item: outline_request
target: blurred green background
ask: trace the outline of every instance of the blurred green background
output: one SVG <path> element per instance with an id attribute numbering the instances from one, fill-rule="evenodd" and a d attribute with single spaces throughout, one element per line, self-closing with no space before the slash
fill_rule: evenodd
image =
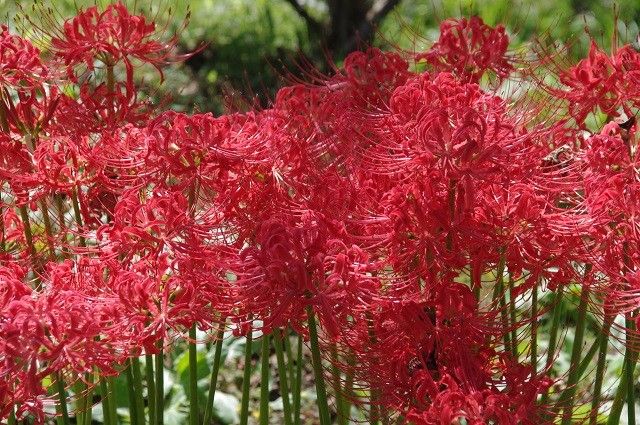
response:
<path id="1" fill-rule="evenodd" d="M 584 54 L 588 45 L 587 28 L 592 37 L 605 45 L 609 44 L 617 20 L 617 31 L 622 41 L 629 42 L 636 40 L 640 15 L 640 1 L 636 0 L 546 0 L 534 2 L 515 0 L 472 1 L 468 0 L 133 0 L 126 0 L 128 6 L 155 18 L 159 28 L 168 36 L 179 31 L 179 47 L 184 53 L 200 49 L 187 60 L 169 67 L 164 84 L 159 85 L 157 76 L 153 72 L 143 73 L 142 85 L 155 96 L 169 100 L 174 109 L 189 111 L 212 111 L 218 115 L 226 110 L 242 110 L 254 105 L 267 106 L 278 87 L 300 77 L 308 80 L 310 65 L 324 73 L 331 72 L 332 64 L 339 65 L 348 52 L 370 44 L 391 48 L 400 47 L 411 51 L 424 49 L 437 37 L 439 21 L 448 17 L 479 15 L 489 24 L 504 23 L 511 35 L 514 48 L 537 37 L 547 42 L 570 42 L 570 54 L 576 57 Z M 73 15 L 76 8 L 89 6 L 97 2 L 84 0 L 0 0 L 0 17 L 17 30 L 31 27 L 24 15 L 36 20 L 41 13 L 53 13 L 57 22 Z M 190 16 L 187 26 L 183 28 L 184 18 Z M 106 5 L 108 1 L 98 0 L 98 5 Z"/>

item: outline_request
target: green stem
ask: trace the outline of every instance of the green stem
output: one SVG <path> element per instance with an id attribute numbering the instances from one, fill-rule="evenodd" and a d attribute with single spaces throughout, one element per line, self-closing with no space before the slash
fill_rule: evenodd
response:
<path id="1" fill-rule="evenodd" d="M 369 419 L 369 425 L 378 425 L 379 413 L 379 407 L 377 402 L 378 394 L 377 390 L 370 390 L 370 396 Z"/>
<path id="2" fill-rule="evenodd" d="M 69 250 L 66 245 L 67 241 L 67 236 L 65 220 L 65 207 L 62 199 L 62 195 L 54 195 L 54 199 L 56 204 L 57 218 L 58 222 L 58 226 L 60 230 L 60 244 L 63 257 L 68 258 L 69 256 Z"/>
<path id="3" fill-rule="evenodd" d="M 4 222 L 4 203 L 2 197 L 3 184 L 0 184 L 0 252 L 5 253 L 6 251 L 6 232 Z"/>
<path id="4" fill-rule="evenodd" d="M 138 418 L 138 422 L 140 425 L 144 425 L 146 420 L 145 413 L 145 408 L 144 404 L 143 391 L 141 371 L 141 366 L 140 361 L 138 356 L 131 357 L 131 364 L 133 380 L 133 384 L 136 407 L 136 410 Z"/>
<path id="5" fill-rule="evenodd" d="M 107 384 L 107 388 L 109 396 L 110 401 L 109 405 L 110 411 L 110 415 L 113 421 L 113 425 L 117 425 L 118 423 L 117 404 L 115 396 L 116 392 L 115 391 L 115 377 L 110 376 L 106 378 Z"/>
<path id="6" fill-rule="evenodd" d="M 114 92 L 115 85 L 114 66 L 111 61 L 112 60 L 107 60 L 106 69 L 106 75 L 107 77 L 106 82 L 107 92 L 110 96 L 109 97 L 109 104 L 110 110 L 113 110 L 114 105 L 114 101 L 112 96 Z"/>
<path id="7" fill-rule="evenodd" d="M 1 130 L 5 133 L 9 133 L 10 129 L 9 127 L 9 123 L 6 114 L 6 109 L 7 107 L 4 101 L 3 96 L 3 90 L 4 89 L 0 88 L 0 130 Z"/>
<path id="8" fill-rule="evenodd" d="M 44 199 L 40 203 L 42 210 L 43 219 L 50 261 L 55 261 L 55 253 L 54 236 L 47 205 Z M 60 413 L 59 424 L 69 425 L 69 420 L 64 383 L 59 372 L 56 372 L 54 377 L 59 395 L 59 399 L 60 403 L 57 407 Z M 32 239 L 28 213 L 23 205 L 21 212 L 22 217 L 25 222 L 25 237 L 28 232 L 30 239 L 29 243 L 34 253 L 35 251 Z M 91 407 L 89 401 L 84 394 L 81 400 L 81 404 L 85 416 L 89 416 Z"/>
<path id="9" fill-rule="evenodd" d="M 480 300 L 481 290 L 481 286 L 479 285 L 477 286 L 475 286 L 472 291 L 475 298 L 475 299 L 479 301 Z"/>
<path id="10" fill-rule="evenodd" d="M 260 400 L 259 419 L 259 425 L 268 425 L 269 421 L 269 376 L 270 366 L 269 362 L 270 350 L 270 336 L 264 333 L 262 337 L 261 364 Z"/>
<path id="11" fill-rule="evenodd" d="M 43 221 L 45 228 L 45 233 L 47 237 L 47 245 L 49 249 L 49 254 L 50 260 L 55 261 L 55 247 L 53 230 L 50 218 L 49 213 L 48 207 L 45 200 L 41 200 L 40 204 L 42 211 Z"/>
<path id="12" fill-rule="evenodd" d="M 351 414 L 351 401 L 353 392 L 354 380 L 355 358 L 353 353 L 349 353 L 347 358 L 347 362 L 348 368 L 346 373 L 344 395 L 345 393 L 344 405 L 343 407 L 344 411 L 343 415 L 346 419 L 347 423 L 349 422 Z"/>
<path id="13" fill-rule="evenodd" d="M 563 295 L 562 289 L 558 289 L 560 290 L 554 294 L 554 304 L 552 321 L 552 325 L 549 334 L 549 342 L 547 352 L 547 356 L 545 369 L 549 372 L 554 360 L 557 342 L 558 331 L 559 331 L 561 319 L 564 314 L 564 305 L 562 301 Z M 543 394 L 541 398 L 541 404 L 545 406 L 549 398 L 549 390 L 547 389 Z"/>
<path id="14" fill-rule="evenodd" d="M 623 372 L 608 419 L 608 424 L 618 424 L 626 394 L 628 421 L 629 424 L 635 424 L 635 396 L 634 383 L 635 385 L 634 373 L 638 357 L 638 350 L 633 348 L 633 338 L 634 327 L 633 312 L 627 312 L 625 315 L 625 350 Z M 623 272 L 626 276 L 626 271 L 631 269 L 631 258 L 629 255 L 629 249 L 628 245 L 625 241 L 623 244 L 623 259 L 624 267 Z"/>
<path id="15" fill-rule="evenodd" d="M 369 414 L 369 421 L 370 425 L 377 425 L 380 417 L 379 406 L 380 408 L 379 398 L 380 400 L 380 394 L 379 390 L 371 385 L 369 397 L 370 401 Z M 365 314 L 367 325 L 369 338 L 371 346 L 374 346 L 377 342 L 377 338 L 375 332 L 373 318 L 370 312 L 368 310 Z"/>
<path id="16" fill-rule="evenodd" d="M 67 399 L 65 385 L 60 373 L 56 372 L 54 376 L 56 387 L 58 394 L 60 415 L 59 419 L 59 423 L 65 425 L 69 425 L 70 423 L 68 412 Z"/>
<path id="17" fill-rule="evenodd" d="M 293 397 L 294 425 L 300 425 L 301 421 L 301 385 L 302 381 L 303 359 L 303 335 L 298 334 L 297 342 L 296 369 L 295 380 L 292 393 L 293 393 Z"/>
<path id="18" fill-rule="evenodd" d="M 312 363 L 316 387 L 317 399 L 320 417 L 320 425 L 329 425 L 331 421 L 329 410 L 323 370 L 321 358 L 318 333 L 314 312 L 312 307 L 308 305 L 307 310 L 308 322 L 310 341 L 310 345 L 312 356 Z"/>
<path id="19" fill-rule="evenodd" d="M 589 297 L 589 289 L 586 287 L 582 287 L 580 301 L 578 308 L 578 317 L 575 332 L 568 378 L 565 390 L 560 397 L 559 404 L 564 410 L 561 425 L 570 425 L 572 420 L 573 408 L 573 403 L 577 390 L 577 386 L 579 379 L 579 367 L 583 345 L 584 333 L 586 326 L 586 314 Z"/>
<path id="20" fill-rule="evenodd" d="M 225 325 L 224 319 L 219 326 L 217 334 L 216 345 L 213 364 L 213 369 L 210 378 L 209 388 L 207 402 L 205 407 L 204 420 L 204 424 L 207 425 L 212 422 L 212 415 L 218 376 L 220 367 Z"/>
<path id="21" fill-rule="evenodd" d="M 88 385 L 86 386 L 87 392 L 83 396 L 83 397 L 80 401 L 81 405 L 85 411 L 79 416 L 79 423 L 82 423 L 86 425 L 90 425 L 92 420 L 91 400 L 92 398 L 92 389 Z M 82 222 L 78 201 L 77 188 L 74 188 L 71 198 L 79 233 L 81 234 Z M 49 238 L 53 241 L 53 237 L 49 233 L 51 232 L 50 225 L 48 218 L 48 210 L 43 203 L 43 210 L 47 218 L 45 221 L 45 228 L 47 231 Z M 80 246 L 85 247 L 86 243 L 85 238 L 80 234 L 79 241 Z M 87 379 L 88 383 L 92 381 L 92 377 L 88 374 Z M 115 398 L 112 404 L 111 408 L 115 410 Z M 114 420 L 118 421 L 114 413 Z"/>
<path id="22" fill-rule="evenodd" d="M 633 310 L 625 313 L 625 366 L 624 371 L 627 376 L 627 406 L 628 424 L 635 424 L 635 384 L 634 373 L 638 356 L 638 352 L 635 346 L 634 341 L 635 323 Z M 626 275 L 626 271 L 632 269 L 628 243 L 624 241 L 623 246 L 623 262 L 625 266 L 623 273 Z M 632 154 L 630 144 L 628 147 L 630 157 Z"/>
<path id="23" fill-rule="evenodd" d="M 107 66 L 106 70 L 107 78 L 107 92 L 111 95 L 114 91 L 115 82 L 114 73 L 114 65 L 110 62 L 112 61 L 107 61 Z"/>
<path id="24" fill-rule="evenodd" d="M 284 328 L 281 330 L 282 336 L 282 340 L 284 344 L 287 360 L 286 364 L 287 364 L 288 373 L 289 381 L 289 386 L 292 390 L 295 386 L 295 382 L 296 376 L 294 373 L 294 361 L 290 339 L 290 334 L 288 328 Z"/>
<path id="25" fill-rule="evenodd" d="M 138 412 L 137 410 L 138 406 L 136 402 L 136 398 L 134 384 L 133 369 L 132 364 L 130 361 L 125 370 L 126 381 L 127 385 L 129 406 L 129 414 L 131 425 L 140 425 L 139 420 Z"/>
<path id="26" fill-rule="evenodd" d="M 578 368 L 578 379 L 580 379 L 585 373 L 599 348 L 599 340 L 595 340 L 584 357 L 581 361 Z"/>
<path id="27" fill-rule="evenodd" d="M 602 387 L 604 379 L 604 375 L 606 370 L 606 361 L 609 336 L 609 331 L 614 318 L 613 316 L 608 315 L 604 317 L 602 330 L 598 338 L 599 346 L 599 351 L 596 369 L 596 374 L 593 393 L 592 404 L 589 421 L 590 425 L 597 425 L 597 418 L 600 405 Z"/>
<path id="28" fill-rule="evenodd" d="M 154 425 L 156 424 L 156 390 L 154 376 L 154 366 L 153 364 L 154 360 L 152 355 L 146 353 L 145 358 L 145 375 L 147 387 L 148 406 L 149 418 L 149 424 Z"/>
<path id="29" fill-rule="evenodd" d="M 287 334 L 281 330 L 277 330 L 275 335 L 274 344 L 276 352 L 277 365 L 278 371 L 280 391 L 283 403 L 284 425 L 291 425 L 292 421 L 292 415 L 290 401 L 289 381 L 287 377 L 287 370 L 285 366 L 284 354 L 283 350 L 284 338 L 288 338 Z"/>
<path id="30" fill-rule="evenodd" d="M 111 416 L 111 409 L 110 404 L 111 400 L 109 396 L 109 392 L 107 387 L 107 383 L 104 377 L 99 378 L 99 383 L 101 399 L 103 415 L 103 420 L 105 425 L 113 425 L 114 423 L 113 419 Z"/>
<path id="31" fill-rule="evenodd" d="M 496 284 L 494 291 L 494 301 L 497 297 L 499 301 L 500 307 L 501 325 L 504 330 L 503 339 L 504 348 L 505 352 L 510 351 L 513 353 L 510 336 L 510 332 L 506 330 L 509 328 L 509 317 L 505 299 L 506 293 L 504 285 L 505 257 L 504 253 L 502 253 L 497 267 Z"/>
<path id="32" fill-rule="evenodd" d="M 199 414 L 198 411 L 197 380 L 197 347 L 195 342 L 197 334 L 195 323 L 189 330 L 188 359 L 189 357 L 189 394 L 190 406 L 189 421 L 190 425 L 198 425 Z"/>
<path id="33" fill-rule="evenodd" d="M 157 425 L 163 425 L 164 421 L 164 350 L 162 345 L 164 341 L 160 341 L 159 352 L 155 356 L 155 368 L 156 400 L 156 412 L 155 416 Z"/>
<path id="34" fill-rule="evenodd" d="M 91 425 L 92 421 L 92 414 L 93 402 L 92 404 L 94 387 L 92 384 L 92 377 L 89 373 L 89 385 L 87 385 L 87 391 L 85 395 L 85 413 L 83 418 L 85 425 Z"/>
<path id="35" fill-rule="evenodd" d="M 389 413 L 387 409 L 383 406 L 381 406 L 380 409 L 381 425 L 389 425 L 390 423 Z"/>
<path id="36" fill-rule="evenodd" d="M 627 356 L 627 352 L 634 352 L 628 356 L 627 361 L 627 366 L 624 371 L 627 375 L 627 404 L 628 424 L 636 424 L 635 415 L 635 381 L 633 377 L 635 369 L 635 363 L 634 356 L 637 360 L 637 352 L 635 348 L 633 348 L 633 335 L 635 328 L 635 323 L 632 312 L 628 312 L 625 318 L 626 332 L 626 337 L 625 358 Z"/>
<path id="37" fill-rule="evenodd" d="M 9 415 L 8 421 L 8 425 L 16 425 L 16 421 L 15 410 L 12 406 L 12 408 Z"/>
<path id="38" fill-rule="evenodd" d="M 516 324 L 516 310 L 514 292 L 514 282 L 511 273 L 509 273 L 509 280 L 508 284 L 509 290 L 509 306 L 510 320 L 510 324 L 512 328 L 511 333 L 512 354 L 514 359 L 518 359 L 518 349 L 517 344 L 518 344 Z"/>
<path id="39" fill-rule="evenodd" d="M 246 337 L 244 370 L 242 386 L 242 395 L 240 417 L 240 425 L 248 425 L 249 408 L 251 367 L 252 347 L 252 343 L 253 333 L 250 329 Z"/>
<path id="40" fill-rule="evenodd" d="M 538 313 L 538 282 L 536 282 L 534 287 L 532 291 L 532 300 L 531 315 L 532 319 L 531 328 L 531 361 L 532 373 L 534 376 L 537 375 L 537 363 L 538 359 L 537 346 Z"/>
<path id="41" fill-rule="evenodd" d="M 85 424 L 85 419 L 87 411 L 86 405 L 87 399 L 88 386 L 84 380 L 80 379 L 74 385 L 73 390 L 77 397 L 75 412 L 76 424 L 83 425 Z"/>
<path id="42" fill-rule="evenodd" d="M 626 358 L 629 353 L 629 361 L 625 360 L 623 373 L 620 380 L 614 399 L 614 401 L 608 416 L 607 425 L 618 425 L 620 421 L 621 412 L 628 393 L 629 380 L 632 382 L 635 380 L 634 370 L 638 359 L 638 352 L 628 351 L 624 353 Z M 631 371 L 631 380 L 629 377 L 628 369 Z"/>
<path id="43" fill-rule="evenodd" d="M 76 423 L 80 425 L 89 425 L 91 422 L 91 401 L 93 397 L 92 392 L 91 381 L 89 374 L 85 374 L 85 379 L 80 381 L 77 385 L 77 390 L 76 394 L 79 394 L 76 411 Z"/>
<path id="44" fill-rule="evenodd" d="M 338 425 L 347 425 L 347 419 L 344 413 L 344 399 L 342 390 L 341 385 L 341 375 L 340 370 L 338 367 L 339 358 L 337 350 L 336 344 L 331 344 L 331 352 L 332 364 L 331 369 L 332 373 L 333 389 L 335 397 L 336 402 L 336 406 L 338 414 Z"/>
<path id="45" fill-rule="evenodd" d="M 36 249 L 33 240 L 33 235 L 32 231 L 28 212 L 27 207 L 24 205 L 19 207 L 20 216 L 23 223 L 23 230 L 25 238 L 27 245 L 27 251 L 29 255 L 32 266 L 32 270 L 37 283 L 36 288 L 38 289 L 40 286 L 38 274 L 38 267 L 36 257 Z"/>
<path id="46" fill-rule="evenodd" d="M 74 214 L 75 219 L 78 226 L 79 244 L 82 248 L 86 246 L 86 241 L 82 233 L 83 221 L 79 203 L 78 198 L 78 188 L 76 187 L 73 192 L 71 197 Z"/>

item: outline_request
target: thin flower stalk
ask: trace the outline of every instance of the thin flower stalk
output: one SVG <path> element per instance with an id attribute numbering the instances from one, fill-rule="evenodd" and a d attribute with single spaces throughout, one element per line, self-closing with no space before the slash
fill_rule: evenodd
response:
<path id="1" fill-rule="evenodd" d="M 218 329 L 216 335 L 215 351 L 210 379 L 206 405 L 205 408 L 204 419 L 204 423 L 210 423 L 212 419 L 212 415 L 213 411 L 219 371 L 221 366 L 221 358 L 225 326 L 225 320 L 222 320 L 218 326 Z"/>
<path id="2" fill-rule="evenodd" d="M 251 365 L 253 332 L 249 331 L 246 335 L 245 340 L 245 347 L 244 368 L 242 386 L 242 393 L 240 413 L 240 425 L 247 425 L 249 416 L 250 389 L 251 389 L 250 381 L 251 375 Z"/>
<path id="3" fill-rule="evenodd" d="M 274 332 L 274 345 L 276 353 L 277 368 L 280 388 L 280 393 L 283 405 L 284 425 L 292 425 L 291 393 L 289 386 L 290 382 L 287 375 L 287 371 L 292 372 L 292 369 L 288 369 L 285 365 L 285 356 L 283 347 L 285 343 L 286 331 L 279 329 Z"/>
<path id="4" fill-rule="evenodd" d="M 260 425 L 269 425 L 269 396 L 270 364 L 269 360 L 270 356 L 270 340 L 271 342 L 270 334 L 263 334 L 261 344 L 261 368 L 260 391 L 259 421 Z"/>

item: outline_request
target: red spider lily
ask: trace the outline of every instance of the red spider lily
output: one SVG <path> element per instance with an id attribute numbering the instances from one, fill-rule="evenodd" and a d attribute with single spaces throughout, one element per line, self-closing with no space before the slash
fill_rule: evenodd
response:
<path id="1" fill-rule="evenodd" d="M 479 17 L 475 16 L 468 19 L 464 18 L 456 20 L 452 19 L 442 22 L 440 26 L 440 36 L 438 40 L 429 51 L 417 55 L 416 60 L 425 60 L 437 71 L 451 72 L 463 81 L 468 82 L 478 82 L 487 71 L 493 72 L 501 79 L 507 78 L 514 68 L 507 54 L 509 40 L 504 27 L 500 25 L 494 28 L 487 25 Z"/>
<path id="2" fill-rule="evenodd" d="M 608 279 L 599 285 L 605 299 L 606 306 L 611 314 L 626 313 L 634 310 L 639 302 L 635 283 L 638 260 L 636 252 L 639 242 L 637 216 L 640 204 L 635 147 L 637 142 L 637 136 L 635 125 L 624 129 L 614 122 L 604 128 L 601 133 L 589 137 L 585 144 L 583 177 L 585 188 L 585 204 L 590 220 L 587 232 L 590 238 L 591 248 L 587 254 L 590 260 Z"/>
<path id="3" fill-rule="evenodd" d="M 152 121 L 148 128 L 150 137 L 149 142 L 150 155 L 148 159 L 155 161 L 160 173 L 159 178 L 178 178 L 181 186 L 186 187 L 197 182 L 207 186 L 214 185 L 220 190 L 231 176 L 235 167 L 242 161 L 250 158 L 257 154 L 251 151 L 252 147 L 260 148 L 260 146 L 252 145 L 243 136 L 243 132 L 252 135 L 252 117 L 230 116 L 215 118 L 210 114 L 200 114 L 189 116 L 168 111 Z M 236 140 L 233 133 L 238 133 L 243 138 Z M 245 123 L 250 128 L 245 128 Z"/>
<path id="4" fill-rule="evenodd" d="M 256 240 L 257 248 L 247 248 L 240 255 L 242 269 L 237 272 L 238 279 L 237 283 L 241 291 L 240 297 L 247 299 L 241 302 L 247 313 L 266 320 L 265 329 L 281 326 L 294 318 L 303 317 L 305 305 L 302 301 L 315 292 L 314 277 L 314 269 L 318 267 L 318 246 L 324 241 L 315 239 L 313 228 L 287 228 L 286 224 L 274 220 L 261 224 Z M 276 291 L 282 295 L 280 301 L 274 304 L 268 295 Z"/>
<path id="5" fill-rule="evenodd" d="M 31 154 L 23 143 L 18 138 L 3 132 L 0 136 L 0 146 L 4 152 L 0 166 L 0 175 L 4 181 L 6 181 L 13 190 L 13 192 L 25 202 L 27 198 L 29 188 L 35 186 L 37 180 L 33 175 L 33 162 Z"/>
<path id="6" fill-rule="evenodd" d="M 39 50 L 34 47 L 32 43 L 25 39 L 16 35 L 11 34 L 6 25 L 0 25 L 0 88 L 14 88 L 23 87 L 28 88 L 38 84 L 48 73 L 48 69 L 41 59 Z"/>
<path id="7" fill-rule="evenodd" d="M 55 282 L 73 280 L 72 263 L 66 262 L 52 266 L 48 274 L 51 280 L 44 292 L 35 292 L 24 283 L 25 271 L 16 267 L 3 267 L 0 272 L 0 284 L 2 296 L 0 300 L 0 356 L 3 360 L 0 366 L 0 374 L 6 384 L 11 402 L 22 404 L 17 416 L 28 413 L 35 415 L 37 421 L 43 424 L 44 416 L 42 403 L 47 392 L 42 379 L 54 373 L 64 372 L 80 374 L 98 368 L 105 374 L 114 374 L 112 367 L 117 357 L 110 342 L 98 338 L 103 335 L 106 319 L 104 315 L 104 300 L 92 300 L 76 288 L 69 290 Z"/>
<path id="8" fill-rule="evenodd" d="M 374 123 L 378 143 L 369 147 L 366 155 L 372 157 L 370 172 L 383 175 L 393 185 L 382 197 L 379 213 L 388 218 L 382 231 L 387 235 L 394 270 L 420 274 L 423 270 L 450 269 L 466 264 L 465 247 L 477 236 L 479 244 L 486 244 L 486 227 L 481 215 L 478 222 L 475 217 L 486 204 L 482 197 L 490 198 L 490 204 L 502 202 L 491 189 L 490 180 L 497 179 L 503 187 L 511 180 L 521 177 L 530 167 L 520 167 L 524 153 L 531 150 L 528 138 L 507 115 L 502 99 L 482 92 L 477 85 L 459 83 L 449 74 L 439 74 L 433 82 L 428 74 L 423 74 L 408 80 L 406 84 L 396 88 L 389 102 L 389 112 Z M 434 258 L 443 261 L 440 265 L 434 264 Z"/>
<path id="9" fill-rule="evenodd" d="M 378 402 L 402 412 L 415 423 L 449 423 L 461 417 L 471 422 L 499 421 L 497 423 L 539 423 L 537 417 L 544 412 L 535 406 L 536 396 L 544 391 L 551 382 L 543 378 L 531 377 L 529 368 L 515 363 L 494 351 L 487 341 L 491 341 L 489 327 L 479 324 L 474 297 L 468 291 L 466 307 L 460 303 L 458 289 L 448 296 L 456 305 L 448 312 L 438 306 L 440 301 L 434 299 L 434 304 L 406 302 L 395 307 L 384 307 L 379 316 L 372 312 L 367 313 L 368 319 L 362 320 L 362 327 L 352 328 L 344 339 L 359 356 L 356 364 L 361 365 L 362 379 L 370 384 L 380 395 Z M 443 286 L 442 295 L 448 293 Z M 365 335 L 353 335 L 363 331 Z"/>
<path id="10" fill-rule="evenodd" d="M 57 88 L 46 88 L 42 86 L 30 90 L 22 89 L 17 91 L 16 95 L 18 102 L 14 102 L 11 98 L 0 99 L 4 101 L 0 105 L 3 110 L 9 129 L 23 135 L 32 138 L 37 138 L 38 134 L 49 125 L 52 117 L 55 112 L 59 98 L 59 94 Z"/>
<path id="11" fill-rule="evenodd" d="M 126 256 L 135 255 L 142 253 L 154 256 L 163 252 L 165 246 L 170 244 L 188 224 L 189 218 L 187 214 L 187 200 L 182 193 L 164 193 L 157 191 L 147 194 L 148 199 L 141 201 L 140 197 L 146 195 L 135 189 L 124 193 L 116 205 L 114 211 L 114 219 L 113 223 L 105 225 L 98 231 L 99 240 L 108 233 L 108 240 L 113 247 L 109 248 L 115 253 L 121 253 Z"/>
<path id="12" fill-rule="evenodd" d="M 492 422 L 503 424 L 533 424 L 542 423 L 540 417 L 536 415 L 535 398 L 538 394 L 544 391 L 549 384 L 544 381 L 528 381 L 525 374 L 525 380 L 518 379 L 510 382 L 511 386 L 516 391 L 503 393 L 490 390 L 476 391 L 469 394 L 461 390 L 454 380 L 446 377 L 437 382 L 442 390 L 436 390 L 435 384 L 432 388 L 434 400 L 431 408 L 424 410 L 413 408 L 407 412 L 406 416 L 412 423 L 419 424 L 452 423 L 464 417 L 469 424 L 484 424 Z"/>
<path id="13" fill-rule="evenodd" d="M 11 356 L 14 361 L 21 359 L 14 367 L 30 363 L 34 358 L 42 365 L 47 365 L 39 371 L 40 376 L 46 376 L 51 372 L 67 368 L 79 373 L 91 370 L 91 366 L 97 366 L 108 374 L 111 370 L 111 365 L 115 357 L 108 342 L 95 340 L 103 330 L 102 324 L 106 320 L 102 312 L 104 301 L 91 300 L 76 287 L 68 291 L 69 283 L 75 279 L 72 263 L 68 262 L 52 265 L 46 274 L 46 290 L 38 293 L 13 290 L 15 299 L 3 305 L 3 313 L 6 320 L 3 324 L 4 339 L 4 353 Z"/>
<path id="14" fill-rule="evenodd" d="M 562 76 L 563 83 L 569 87 L 566 96 L 573 110 L 571 115 L 579 122 L 583 122 L 587 114 L 597 106 L 605 113 L 616 117 L 620 99 L 617 92 L 618 81 L 621 76 L 610 57 L 603 52 L 596 44 L 592 42 L 588 58 L 584 59 L 566 74 Z"/>
<path id="15" fill-rule="evenodd" d="M 345 59 L 344 70 L 349 85 L 346 91 L 351 93 L 354 101 L 368 108 L 374 108 L 383 106 L 389 93 L 398 86 L 403 84 L 410 75 L 408 71 L 408 63 L 399 54 L 382 52 L 377 49 L 372 48 L 364 52 L 354 52 Z M 330 82 L 329 87 L 339 83 Z"/>
<path id="16" fill-rule="evenodd" d="M 589 57 L 571 69 L 559 71 L 560 88 L 546 89 L 554 108 L 562 99 L 571 103 L 567 111 L 557 107 L 560 117 L 541 117 L 546 106 L 524 94 L 501 96 L 479 84 L 494 76 L 501 82 L 516 73 L 504 26 L 490 27 L 477 18 L 444 21 L 439 40 L 426 52 L 410 57 L 374 49 L 350 54 L 335 75 L 281 89 L 270 109 L 220 116 L 157 111 L 133 83 L 136 62 L 159 68 L 169 60 L 176 38 L 161 43 L 154 24 L 117 2 L 102 10 L 93 6 L 67 22 L 52 42 L 52 53 L 67 67 L 67 78 L 51 78 L 49 68 L 32 45 L 2 28 L 0 34 L 0 129 L 1 225 L 0 320 L 0 418 L 9 414 L 4 405 L 21 404 L 18 416 L 34 415 L 36 423 L 44 423 L 47 392 L 42 380 L 57 374 L 76 380 L 88 372 L 113 375 L 131 357 L 154 352 L 195 325 L 204 331 L 228 318 L 242 334 L 260 320 L 262 331 L 289 326 L 306 336 L 309 310 L 319 318 L 321 347 L 335 351 L 331 364 L 368 389 L 372 412 L 379 407 L 414 423 L 552 423 L 557 415 L 557 392 L 547 397 L 554 365 L 541 366 L 521 348 L 544 311 L 528 312 L 514 305 L 543 287 L 558 294 L 571 282 L 581 286 L 596 314 L 633 316 L 639 305 L 637 135 L 634 120 L 607 123 L 599 134 L 585 134 L 585 119 L 598 108 L 612 119 L 637 108 L 640 56 L 627 45 L 608 56 L 593 44 Z M 99 64 L 106 67 L 106 80 L 95 83 L 87 77 Z M 428 72 L 409 71 L 426 59 Z M 125 68 L 124 81 L 116 81 L 118 65 Z"/>
<path id="17" fill-rule="evenodd" d="M 145 17 L 138 15 L 132 15 L 122 2 L 117 2 L 109 5 L 101 12 L 96 5 L 81 12 L 72 20 L 65 22 L 61 36 L 52 38 L 52 48 L 55 54 L 62 59 L 67 67 L 67 72 L 71 81 L 77 81 L 78 75 L 76 71 L 77 64 L 85 64 L 89 71 L 94 71 L 95 61 L 99 60 L 107 66 L 113 66 L 119 63 L 123 63 L 126 69 L 126 79 L 128 87 L 133 84 L 133 59 L 153 65 L 162 76 L 161 66 L 166 63 L 176 39 L 172 39 L 164 43 L 157 40 L 156 28 L 155 23 L 147 21 Z"/>
<path id="18" fill-rule="evenodd" d="M 101 226 L 97 231 L 97 240 L 104 243 L 99 247 L 104 258 L 118 259 L 129 266 L 115 271 L 113 284 L 124 307 L 140 316 L 121 319 L 129 329 L 137 329 L 136 334 L 145 338 L 145 347 L 151 347 L 157 338 L 162 337 L 167 329 L 183 329 L 198 321 L 204 329 L 214 322 L 213 315 L 229 308 L 231 293 L 225 294 L 229 288 L 221 262 L 207 263 L 213 258 L 225 256 L 219 234 L 224 223 L 202 219 L 193 216 L 187 199 L 181 191 L 175 187 L 163 190 L 157 188 L 150 192 L 133 189 L 124 192 L 113 208 L 113 222 Z"/>
<path id="19" fill-rule="evenodd" d="M 639 108 L 637 83 L 640 77 L 640 54 L 632 46 L 626 45 L 609 55 L 600 48 L 596 43 L 592 41 L 588 57 L 582 60 L 576 65 L 566 70 L 559 71 L 560 80 L 567 89 L 561 90 L 554 90 L 554 95 L 568 101 L 569 113 L 579 124 L 583 124 L 587 116 L 597 108 L 612 119 L 623 113 L 633 117 L 633 108 Z"/>
<path id="20" fill-rule="evenodd" d="M 1 242 L 3 247 L 6 252 L 13 251 L 18 247 L 23 247 L 26 245 L 24 237 L 24 233 L 23 224 L 18 215 L 13 209 L 6 209 L 2 208 L 2 240 Z M 19 254 L 26 254 L 25 250 L 21 250 Z M 11 245 L 15 246 L 11 250 Z"/>

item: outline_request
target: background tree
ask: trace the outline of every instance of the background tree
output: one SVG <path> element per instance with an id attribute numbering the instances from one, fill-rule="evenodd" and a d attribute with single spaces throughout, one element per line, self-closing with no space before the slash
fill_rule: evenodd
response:
<path id="1" fill-rule="evenodd" d="M 324 2 L 324 8 L 327 12 L 319 19 L 314 17 L 300 0 L 286 0 L 307 24 L 309 31 L 320 45 L 328 50 L 333 57 L 341 57 L 361 46 L 371 45 L 374 39 L 376 27 L 402 0 L 328 0 Z"/>

